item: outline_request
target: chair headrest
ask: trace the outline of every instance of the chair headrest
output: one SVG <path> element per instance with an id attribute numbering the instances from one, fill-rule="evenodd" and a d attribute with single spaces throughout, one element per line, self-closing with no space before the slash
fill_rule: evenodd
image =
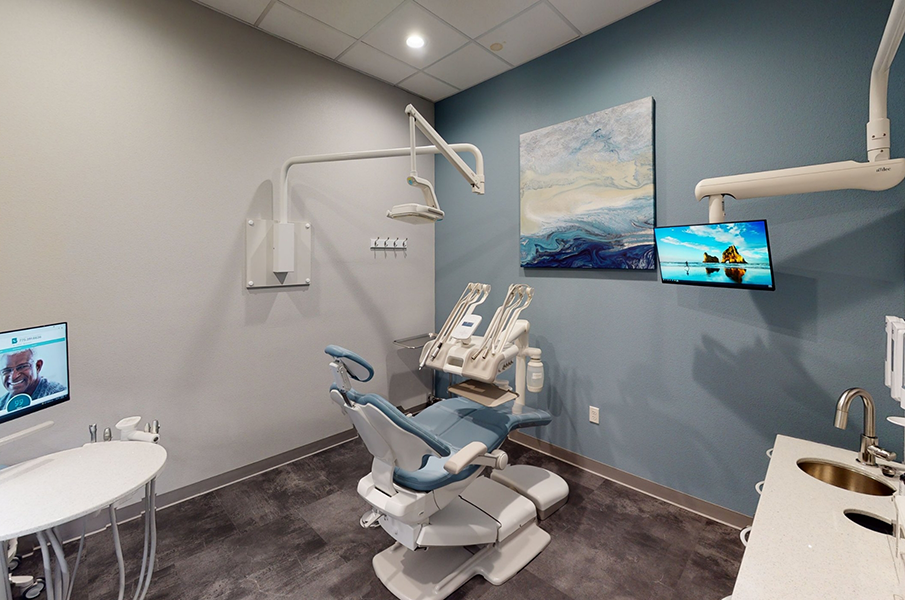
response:
<path id="1" fill-rule="evenodd" d="M 350 376 L 357 381 L 366 382 L 373 378 L 374 372 L 373 368 L 367 361 L 357 354 L 339 346 L 335 345 L 330 345 L 325 348 L 325 353 L 342 362 Z"/>

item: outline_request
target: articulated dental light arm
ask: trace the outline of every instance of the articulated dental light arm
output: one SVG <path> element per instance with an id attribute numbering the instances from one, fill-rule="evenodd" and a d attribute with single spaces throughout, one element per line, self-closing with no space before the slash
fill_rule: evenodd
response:
<path id="1" fill-rule="evenodd" d="M 476 152 L 476 172 L 471 169 L 457 153 L 454 145 L 449 145 L 410 103 L 405 110 L 406 114 L 410 116 L 410 140 L 412 148 L 414 148 L 414 125 L 418 128 L 439 151 L 460 173 L 471 184 L 473 193 L 484 194 L 483 156 Z M 412 172 L 415 173 L 414 154 L 412 160 Z"/>
<path id="2" fill-rule="evenodd" d="M 700 181 L 695 188 L 695 195 L 698 200 L 709 198 L 710 223 L 716 223 L 725 221 L 724 196 L 742 199 L 849 189 L 880 191 L 892 188 L 905 180 L 905 159 L 889 159 L 889 121 L 887 117 L 887 96 L 889 68 L 905 33 L 905 0 L 895 0 L 872 69 L 870 89 L 870 119 L 867 125 L 867 145 L 868 163 L 847 161 L 706 179 Z"/>
<path id="3" fill-rule="evenodd" d="M 282 165 L 278 190 L 275 190 L 273 201 L 273 210 L 274 220 L 281 223 L 288 222 L 288 211 L 289 185 L 288 174 L 291 167 L 300 164 L 306 164 L 395 157 L 402 157 L 410 155 L 411 147 L 398 148 L 364 151 L 300 156 L 288 158 Z M 483 178 L 483 157 L 481 152 L 475 145 L 466 143 L 456 143 L 448 146 L 455 151 L 472 153 L 476 159 L 476 165 Z M 443 153 L 435 146 L 417 146 L 414 151 L 419 155 Z"/>
<path id="4" fill-rule="evenodd" d="M 412 105 L 408 105 L 405 111 L 410 119 L 410 147 L 366 151 L 300 156 L 287 159 L 281 167 L 279 186 L 274 192 L 273 207 L 274 222 L 288 223 L 289 191 L 288 173 L 291 167 L 298 164 L 305 164 L 406 156 L 412 156 L 412 173 L 415 178 L 413 185 L 421 188 L 428 207 L 435 208 L 437 203 L 431 184 L 415 174 L 414 156 L 425 154 L 441 154 L 455 166 L 471 185 L 475 193 L 484 194 L 484 162 L 482 153 L 475 145 L 466 143 L 448 144 L 418 112 Z M 414 130 L 413 126 L 417 126 L 434 146 L 414 147 Z M 475 156 L 475 170 L 472 171 L 457 152 L 469 152 Z"/>

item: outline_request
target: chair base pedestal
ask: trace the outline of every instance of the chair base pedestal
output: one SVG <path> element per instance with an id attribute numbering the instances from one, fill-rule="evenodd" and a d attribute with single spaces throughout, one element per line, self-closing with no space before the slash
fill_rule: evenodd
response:
<path id="1" fill-rule="evenodd" d="M 550 535 L 538 527 L 535 522 L 530 522 L 501 543 L 484 546 L 474 553 L 462 547 L 434 547 L 413 551 L 397 543 L 376 555 L 371 562 L 378 577 L 388 590 L 401 600 L 443 600 L 475 575 L 480 575 L 495 586 L 506 582 L 541 552 L 550 542 Z"/>

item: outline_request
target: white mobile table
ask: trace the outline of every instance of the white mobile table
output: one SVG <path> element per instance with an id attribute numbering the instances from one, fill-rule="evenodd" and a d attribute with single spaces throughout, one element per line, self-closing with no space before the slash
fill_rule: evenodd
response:
<path id="1" fill-rule="evenodd" d="M 112 441 L 95 443 L 41 457 L 0 470 L 0 575 L 0 600 L 13 600 L 8 578 L 6 540 L 33 533 L 37 534 L 42 551 L 48 600 L 66 600 L 70 587 L 69 572 L 61 544 L 53 528 L 64 523 L 107 509 L 110 517 L 119 569 L 120 590 L 119 599 L 124 598 L 125 576 L 114 505 L 141 488 L 145 487 L 145 536 L 142 566 L 136 597 L 144 597 L 150 582 L 156 545 L 155 496 L 155 479 L 163 468 L 167 455 L 165 448 L 153 443 L 132 441 Z M 51 569 L 51 551 L 56 557 L 56 562 Z"/>

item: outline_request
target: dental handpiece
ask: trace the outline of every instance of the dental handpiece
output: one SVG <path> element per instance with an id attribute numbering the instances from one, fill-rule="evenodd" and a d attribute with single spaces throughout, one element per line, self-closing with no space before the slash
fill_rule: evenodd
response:
<path id="1" fill-rule="evenodd" d="M 525 287 L 525 302 L 516 308 L 512 313 L 507 327 L 500 340 L 496 340 L 500 343 L 499 351 L 503 348 L 508 341 L 522 311 L 529 306 L 533 297 L 533 288 L 529 287 Z"/>
<path id="2" fill-rule="evenodd" d="M 471 359 L 474 360 L 479 356 L 484 349 L 490 336 L 492 331 L 494 330 L 503 310 L 503 306 L 497 308 L 491 321 L 488 325 L 484 336 L 484 340 L 481 345 L 471 354 Z"/>
<path id="3" fill-rule="evenodd" d="M 443 329 L 438 337 L 430 356 L 431 359 L 436 358 L 443 345 L 448 339 L 452 331 L 467 311 L 467 307 L 478 299 L 484 290 L 481 284 L 474 283 L 470 283 L 463 295 L 464 300 L 460 300 L 455 307 Z"/>
<path id="4" fill-rule="evenodd" d="M 508 316 L 521 299 L 520 287 L 516 284 L 511 284 L 509 290 L 509 292 L 501 308 L 500 318 L 494 324 L 493 332 L 488 330 L 483 344 L 481 358 L 486 359 L 489 352 L 492 350 L 495 340 L 507 322 Z"/>
<path id="5" fill-rule="evenodd" d="M 90 442 L 92 443 L 96 443 L 97 441 L 97 426 L 98 425 L 94 424 L 89 425 Z"/>
<path id="6" fill-rule="evenodd" d="M 430 346 L 428 350 L 422 354 L 422 358 L 419 365 L 419 368 L 423 367 L 428 359 L 432 359 L 436 357 L 442 344 L 445 335 L 461 305 L 473 289 L 474 283 L 469 283 L 463 291 L 460 297 L 449 314 L 447 319 L 443 326 L 439 331 L 437 337 L 431 342 L 429 342 Z"/>

